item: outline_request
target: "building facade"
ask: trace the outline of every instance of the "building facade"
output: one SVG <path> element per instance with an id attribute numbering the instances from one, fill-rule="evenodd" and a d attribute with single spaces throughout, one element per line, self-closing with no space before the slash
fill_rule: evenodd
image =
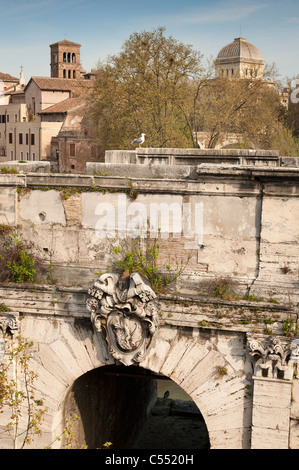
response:
<path id="1" fill-rule="evenodd" d="M 31 77 L 25 87 L 23 83 L 23 73 L 18 81 L 7 74 L 0 74 L 0 83 L 2 83 L 2 99 L 0 103 L 0 162 L 11 161 L 37 161 L 47 159 L 58 159 L 59 151 L 53 151 L 52 139 L 55 140 L 70 109 L 78 104 L 76 100 L 80 100 L 80 105 L 83 106 L 86 97 L 92 88 L 93 84 L 91 75 L 84 76 L 85 71 L 81 68 L 80 57 L 80 44 L 64 40 L 51 45 L 51 77 Z M 1 82 L 1 77 L 6 80 Z"/>
<path id="2" fill-rule="evenodd" d="M 76 79 L 81 78 L 82 68 L 81 70 L 80 55 L 80 51 L 81 45 L 67 40 L 64 40 L 50 45 L 51 63 L 51 77 L 61 78 Z"/>
<path id="3" fill-rule="evenodd" d="M 234 41 L 223 47 L 219 52 L 216 59 L 216 76 L 223 76 L 233 78 L 249 78 L 247 79 L 257 78 L 262 79 L 264 70 L 264 60 L 262 55 L 258 48 L 248 42 L 245 38 L 240 37 L 234 39 Z"/>

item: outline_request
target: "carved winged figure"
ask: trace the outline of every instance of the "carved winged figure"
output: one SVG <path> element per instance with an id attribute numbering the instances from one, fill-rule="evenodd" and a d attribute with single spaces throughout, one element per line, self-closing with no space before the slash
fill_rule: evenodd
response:
<path id="1" fill-rule="evenodd" d="M 117 360 L 125 364 L 140 362 L 146 353 L 158 325 L 158 311 L 156 295 L 149 284 L 137 273 L 133 273 L 128 277 L 124 279 L 117 274 L 113 273 L 107 273 L 100 276 L 99 278 L 87 292 L 92 297 L 87 299 L 86 305 L 91 314 L 91 320 L 94 325 L 96 330 L 104 334 L 110 352 Z"/>

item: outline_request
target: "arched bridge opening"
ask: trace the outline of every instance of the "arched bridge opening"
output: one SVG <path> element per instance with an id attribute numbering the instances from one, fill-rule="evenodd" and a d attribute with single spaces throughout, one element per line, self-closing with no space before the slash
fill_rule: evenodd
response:
<path id="1" fill-rule="evenodd" d="M 79 377 L 74 383 L 65 401 L 65 422 L 71 423 L 75 447 L 80 448 L 84 446 L 90 449 L 101 449 L 107 447 L 118 449 L 205 449 L 210 447 L 208 431 L 203 416 L 194 402 L 177 384 L 167 377 L 140 367 L 132 366 L 113 365 L 96 368 Z"/>

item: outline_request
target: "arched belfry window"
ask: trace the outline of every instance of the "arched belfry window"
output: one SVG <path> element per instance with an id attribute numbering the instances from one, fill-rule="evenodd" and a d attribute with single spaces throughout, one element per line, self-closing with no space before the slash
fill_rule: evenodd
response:
<path id="1" fill-rule="evenodd" d="M 69 62 L 70 64 L 71 60 L 71 53 L 68 53 L 67 56 L 67 62 Z"/>
<path id="2" fill-rule="evenodd" d="M 67 60 L 66 52 L 64 52 L 63 55 L 63 62 L 66 62 Z"/>
<path id="3" fill-rule="evenodd" d="M 76 57 L 75 53 L 72 53 L 72 62 L 75 63 L 76 63 Z"/>
<path id="4" fill-rule="evenodd" d="M 63 73 L 63 78 L 66 78 L 66 71 L 64 68 Z"/>

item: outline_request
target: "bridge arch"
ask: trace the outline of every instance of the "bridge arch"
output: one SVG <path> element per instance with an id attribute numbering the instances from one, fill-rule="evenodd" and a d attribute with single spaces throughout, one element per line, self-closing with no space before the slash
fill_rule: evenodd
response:
<path id="1" fill-rule="evenodd" d="M 192 399 L 202 414 L 208 430 L 211 448 L 250 448 L 251 406 L 251 398 L 248 389 L 250 382 L 246 377 L 250 372 L 247 368 L 246 355 L 244 349 L 244 334 L 218 330 L 165 325 L 158 328 L 152 345 L 146 356 L 139 366 L 153 373 L 164 375 L 179 385 Z M 28 316 L 22 324 L 22 336 L 31 338 L 34 343 L 38 345 L 34 368 L 38 375 L 37 390 L 48 405 L 48 413 L 41 438 L 37 438 L 34 446 L 43 447 L 52 444 L 53 449 L 62 445 L 55 438 L 61 434 L 64 424 L 66 399 L 75 381 L 84 374 L 99 367 L 115 365 L 116 361 L 109 353 L 106 342 L 100 334 L 94 330 L 89 318 L 51 318 Z"/>
<path id="2" fill-rule="evenodd" d="M 85 445 L 90 449 L 102 449 L 107 442 L 111 443 L 113 449 L 204 449 L 209 448 L 209 441 L 207 429 L 203 418 L 198 408 L 186 394 L 170 380 L 164 376 L 154 374 L 138 366 L 130 366 L 115 365 L 101 367 L 86 373 L 75 381 L 69 392 L 65 402 L 65 421 L 72 424 L 72 433 L 76 440 L 75 445 L 79 448 Z M 165 397 L 161 390 L 168 391 Z M 77 415 L 81 419 L 76 420 Z"/>

